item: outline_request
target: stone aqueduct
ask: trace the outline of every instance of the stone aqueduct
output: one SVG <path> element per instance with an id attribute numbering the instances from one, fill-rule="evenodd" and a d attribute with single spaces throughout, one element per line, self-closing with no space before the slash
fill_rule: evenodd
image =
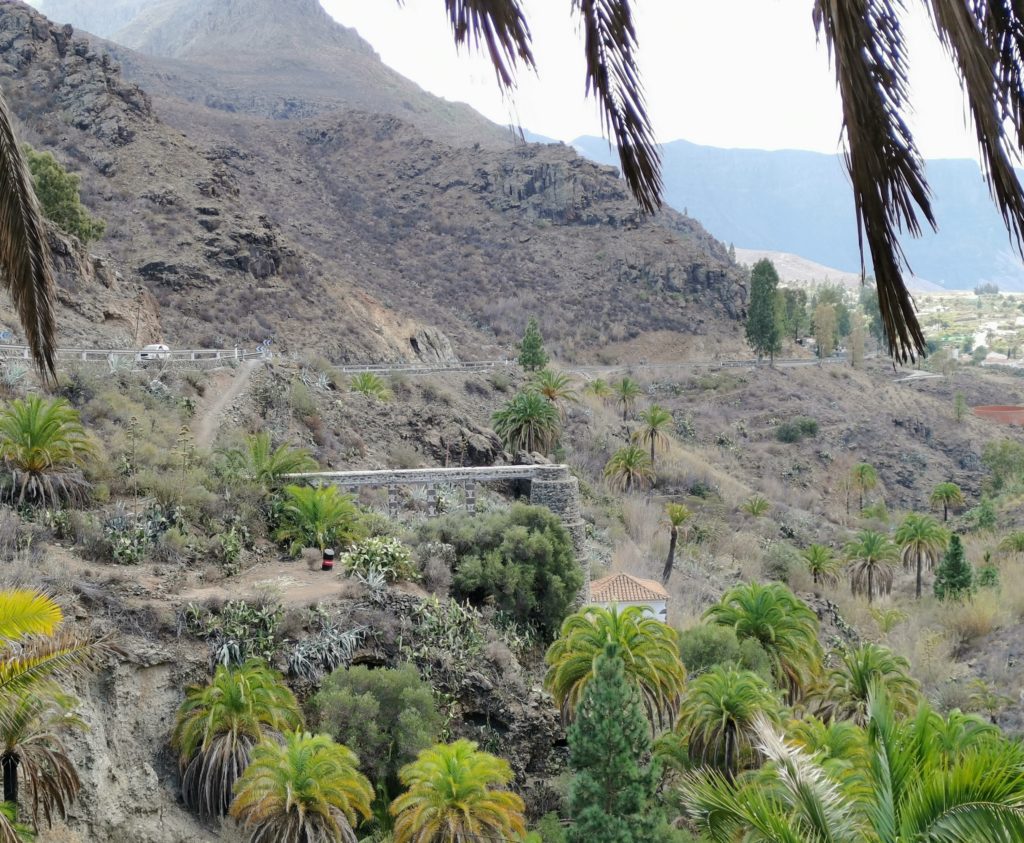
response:
<path id="1" fill-rule="evenodd" d="M 585 526 L 581 513 L 578 481 L 562 463 L 537 465 L 409 469 L 404 470 L 311 472 L 288 475 L 289 479 L 332 484 L 353 492 L 362 487 L 387 488 L 389 513 L 393 518 L 399 515 L 399 489 L 403 487 L 426 487 L 429 516 L 437 515 L 437 487 L 443 485 L 464 485 L 467 509 L 475 510 L 476 490 L 480 483 L 508 481 L 528 481 L 530 485 L 530 503 L 546 507 L 560 519 L 571 537 L 575 554 L 584 572 L 584 583 L 580 599 L 585 601 L 589 593 L 590 563 L 585 551 Z"/>

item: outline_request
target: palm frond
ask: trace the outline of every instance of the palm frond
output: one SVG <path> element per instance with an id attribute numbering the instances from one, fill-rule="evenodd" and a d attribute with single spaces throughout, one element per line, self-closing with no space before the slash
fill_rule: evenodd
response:
<path id="1" fill-rule="evenodd" d="M 661 207 L 662 183 L 660 168 L 660 157 L 647 111 L 636 56 L 637 39 L 629 0 L 573 0 L 573 8 L 581 17 L 584 35 L 587 70 L 587 95 L 593 94 L 600 104 L 604 129 L 610 133 L 618 149 L 623 176 L 637 201 L 646 212 L 652 213 Z"/>
<path id="2" fill-rule="evenodd" d="M 852 181 L 862 262 L 865 238 L 870 249 L 879 298 L 879 306 L 890 354 L 904 362 L 926 352 L 926 341 L 916 316 L 914 303 L 901 274 L 906 262 L 898 237 L 903 230 L 916 237 L 922 232 L 918 214 L 934 229 L 935 223 L 921 159 L 903 114 L 907 106 L 907 64 L 899 12 L 904 8 L 901 0 L 816 0 L 813 16 L 817 31 L 824 34 L 832 58 L 843 105 L 844 129 L 847 142 L 846 164 Z"/>
<path id="3" fill-rule="evenodd" d="M 3 271 L 3 283 L 12 298 L 36 365 L 44 376 L 55 379 L 55 335 L 54 312 L 55 290 L 45 229 L 28 168 L 14 133 L 12 118 L 4 98 L 0 94 L 0 267 Z"/>
<path id="4" fill-rule="evenodd" d="M 0 638 L 15 639 L 27 635 L 48 635 L 56 631 L 63 619 L 63 614 L 59 605 L 49 596 L 32 589 L 9 589 L 0 591 Z"/>
<path id="5" fill-rule="evenodd" d="M 479 48 L 481 41 L 485 45 L 499 81 L 506 90 L 514 87 L 517 67 L 520 62 L 529 69 L 535 67 L 530 33 L 520 0 L 445 0 L 446 7 L 456 44 L 461 45 L 472 42 L 472 46 Z"/>

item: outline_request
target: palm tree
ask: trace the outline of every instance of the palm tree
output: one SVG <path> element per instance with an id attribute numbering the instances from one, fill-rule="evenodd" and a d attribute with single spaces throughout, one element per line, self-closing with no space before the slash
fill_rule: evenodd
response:
<path id="1" fill-rule="evenodd" d="M 676 548 L 680 529 L 692 516 L 692 512 L 683 504 L 670 502 L 665 505 L 665 522 L 670 528 L 670 538 L 668 552 L 661 579 L 663 585 L 667 585 L 673 571 Z"/>
<path id="2" fill-rule="evenodd" d="M 895 533 L 895 541 L 900 547 L 900 554 L 904 567 L 916 566 L 916 597 L 920 600 L 922 593 L 922 574 L 925 564 L 930 571 L 945 551 L 949 539 L 947 531 L 930 515 L 910 513 L 905 518 Z"/>
<path id="3" fill-rule="evenodd" d="M 836 762 L 788 740 L 764 719 L 756 724 L 758 750 L 769 760 L 770 776 L 742 778 L 733 783 L 716 771 L 703 770 L 684 774 L 680 789 L 686 815 L 710 840 L 785 841 L 789 843 L 889 843 L 1009 841 L 1024 839 L 1024 778 L 1020 775 L 1024 749 L 989 731 L 966 729 L 945 720 L 923 705 L 917 717 L 898 719 L 882 692 L 873 695 L 868 708 L 867 729 L 857 729 L 856 740 L 846 740 L 851 755 Z M 944 738 L 952 729 L 956 736 L 951 742 Z"/>
<path id="4" fill-rule="evenodd" d="M 64 398 L 48 399 L 34 394 L 23 400 L 17 399 L 9 403 L 0 414 L 0 452 L 8 477 L 5 483 L 4 496 L 18 506 L 26 502 L 55 507 L 62 502 L 83 499 L 89 487 L 81 471 L 84 461 L 96 451 L 82 425 L 78 414 Z"/>
<path id="5" fill-rule="evenodd" d="M 643 391 L 639 383 L 628 376 L 624 376 L 621 380 L 613 385 L 613 391 L 617 402 L 621 408 L 623 423 L 627 420 L 627 415 L 634 410 L 637 400 Z"/>
<path id="6" fill-rule="evenodd" d="M 934 508 L 942 507 L 943 511 L 943 522 L 948 521 L 949 508 L 954 507 L 961 507 L 966 503 L 965 498 L 961 490 L 958 485 L 952 482 L 944 482 L 938 484 L 933 491 L 929 499 L 930 505 Z"/>
<path id="7" fill-rule="evenodd" d="M 767 653 L 776 681 L 787 690 L 791 702 L 797 700 L 809 685 L 821 661 L 822 654 L 818 636 L 818 620 L 814 612 L 781 583 L 762 584 L 748 583 L 735 586 L 705 612 L 704 618 L 720 625 L 731 627 L 741 642 L 749 638 L 758 641 Z"/>
<path id="8" fill-rule="evenodd" d="M 285 734 L 283 742 L 265 740 L 254 748 L 251 760 L 235 785 L 235 796 L 230 808 L 231 815 L 251 832 L 250 843 L 335 843 L 341 841 L 356 843 L 354 828 L 360 817 L 370 819 L 373 790 L 369 781 L 358 769 L 358 758 L 349 748 L 335 743 L 328 735 L 316 735 L 297 731 Z"/>
<path id="9" fill-rule="evenodd" d="M 67 808 L 77 795 L 80 785 L 78 774 L 62 742 L 63 734 L 84 729 L 86 724 L 74 713 L 79 701 L 74 697 L 64 693 L 56 683 L 50 681 L 36 685 L 31 691 L 25 689 L 0 695 L 0 704 L 6 714 L 0 724 L 0 770 L 3 776 L 4 803 L 18 804 L 21 777 L 24 776 L 34 823 L 38 825 L 40 809 L 49 825 L 54 813 L 65 816 Z"/>
<path id="10" fill-rule="evenodd" d="M 829 547 L 818 544 L 812 544 L 805 549 L 801 555 L 804 562 L 813 579 L 815 585 L 823 584 L 833 587 L 838 583 L 840 563 Z"/>
<path id="11" fill-rule="evenodd" d="M 849 564 L 849 573 L 853 595 L 866 594 L 870 604 L 876 594 L 888 594 L 892 590 L 894 575 L 894 563 L 899 559 L 899 552 L 891 540 L 883 534 L 873 530 L 861 530 L 855 539 L 846 545 L 845 554 Z"/>
<path id="12" fill-rule="evenodd" d="M 673 418 L 670 412 L 655 403 L 639 414 L 638 418 L 641 423 L 641 428 L 632 434 L 635 441 L 648 444 L 650 449 L 650 459 L 652 468 L 655 464 L 655 447 L 667 447 L 669 439 L 664 430 L 673 424 Z"/>
<path id="13" fill-rule="evenodd" d="M 642 447 L 635 445 L 627 445 L 614 453 L 605 466 L 604 475 L 611 487 L 628 493 L 636 489 L 641 489 L 648 483 L 653 483 L 656 477 L 654 468 L 646 452 Z"/>
<path id="14" fill-rule="evenodd" d="M 519 451 L 548 453 L 558 438 L 560 430 L 560 416 L 554 405 L 538 393 L 527 391 L 516 395 L 492 415 L 493 428 L 508 450 L 514 453 Z"/>
<path id="15" fill-rule="evenodd" d="M 284 488 L 285 496 L 281 511 L 281 524 L 274 535 L 278 541 L 289 542 L 289 551 L 293 556 L 306 547 L 315 547 L 321 550 L 341 544 L 348 544 L 362 536 L 360 512 L 350 496 L 344 495 L 334 486 L 314 487 L 290 485 Z"/>
<path id="16" fill-rule="evenodd" d="M 364 372 L 353 375 L 349 384 L 350 391 L 382 401 L 389 401 L 393 395 L 382 379 L 373 372 Z"/>
<path id="17" fill-rule="evenodd" d="M 513 774 L 507 762 L 488 753 L 479 751 L 476 743 L 463 739 L 447 745 L 438 745 L 421 751 L 415 761 L 400 770 L 400 780 L 409 789 L 392 803 L 391 812 L 395 818 L 394 843 L 464 843 L 493 840 L 519 840 L 525 835 L 524 802 L 517 794 L 504 789 L 512 780 Z"/>
<path id="18" fill-rule="evenodd" d="M 587 382 L 583 388 L 583 393 L 593 395 L 593 396 L 604 401 L 613 396 L 613 390 L 604 379 L 596 378 L 594 380 Z"/>
<path id="19" fill-rule="evenodd" d="M 769 500 L 763 496 L 758 494 L 754 494 L 740 505 L 741 510 L 755 518 L 765 515 L 771 508 L 771 504 Z"/>
<path id="20" fill-rule="evenodd" d="M 855 465 L 851 471 L 850 481 L 853 489 L 857 490 L 859 494 L 859 506 L 858 511 L 863 511 L 864 507 L 864 495 L 877 487 L 878 481 L 877 471 L 872 465 L 863 462 Z"/>
<path id="21" fill-rule="evenodd" d="M 301 727 L 301 717 L 297 700 L 278 675 L 259 661 L 252 660 L 237 668 L 219 666 L 209 684 L 190 687 L 179 709 L 171 743 L 179 753 L 184 803 L 204 817 L 222 816 L 229 811 L 234 785 L 250 762 L 253 749 L 264 737 Z"/>
<path id="22" fill-rule="evenodd" d="M 238 454 L 244 459 L 245 471 L 249 478 L 267 490 L 277 487 L 284 476 L 288 474 L 315 471 L 318 467 L 316 462 L 308 450 L 291 446 L 285 443 L 279 445 L 276 449 L 272 448 L 270 433 L 262 432 L 246 437 L 246 444 L 244 452 Z"/>
<path id="23" fill-rule="evenodd" d="M 571 376 L 548 369 L 543 369 L 535 374 L 530 384 L 530 388 L 544 397 L 557 408 L 561 419 L 565 419 L 565 404 L 579 401 Z"/>
<path id="24" fill-rule="evenodd" d="M 686 674 L 679 657 L 678 633 L 666 624 L 645 615 L 644 608 L 637 606 L 604 608 L 591 606 L 571 615 L 563 623 L 559 636 L 550 646 L 544 659 L 548 667 L 544 682 L 567 720 L 573 717 L 584 690 L 593 677 L 595 661 L 609 643 L 616 644 L 624 662 L 627 678 L 639 691 L 653 725 L 673 722 L 685 683 Z"/>
<path id="25" fill-rule="evenodd" d="M 690 759 L 718 768 L 730 782 L 744 763 L 750 759 L 755 732 L 753 727 L 760 717 L 778 726 L 780 720 L 780 704 L 775 694 L 762 677 L 750 671 L 718 665 L 694 680 L 687 690 L 681 707 L 676 732 L 686 737 Z"/>
<path id="26" fill-rule="evenodd" d="M 910 675 L 910 666 L 907 660 L 881 645 L 867 643 L 845 651 L 838 666 L 829 671 L 821 697 L 823 715 L 833 720 L 849 720 L 861 726 L 866 724 L 871 696 L 880 689 L 884 690 L 892 711 L 899 716 L 908 716 L 916 710 L 921 699 L 919 685 Z"/>

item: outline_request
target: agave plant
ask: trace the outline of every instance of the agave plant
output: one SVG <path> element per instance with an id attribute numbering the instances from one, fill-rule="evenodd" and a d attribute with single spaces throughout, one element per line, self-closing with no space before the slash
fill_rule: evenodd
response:
<path id="1" fill-rule="evenodd" d="M 78 414 L 64 398 L 45 399 L 38 395 L 31 395 L 24 399 L 15 399 L 0 414 L 0 453 L 7 473 L 2 493 L 10 501 L 18 504 L 29 503 L 55 507 L 65 502 L 81 500 L 86 496 L 89 486 L 82 473 L 82 465 L 96 450 L 86 434 Z"/>

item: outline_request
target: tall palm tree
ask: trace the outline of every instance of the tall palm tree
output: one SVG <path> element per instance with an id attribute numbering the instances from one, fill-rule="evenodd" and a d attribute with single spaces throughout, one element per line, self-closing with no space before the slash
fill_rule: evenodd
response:
<path id="1" fill-rule="evenodd" d="M 670 502 L 665 505 L 665 522 L 670 530 L 670 536 L 668 552 L 662 574 L 662 584 L 667 585 L 673 570 L 677 543 L 680 530 L 692 516 L 692 512 L 683 504 Z"/>
<path id="2" fill-rule="evenodd" d="M 849 564 L 849 574 L 853 595 L 866 594 L 869 604 L 873 601 L 875 594 L 887 594 L 892 591 L 894 575 L 894 563 L 899 559 L 899 551 L 887 535 L 868 529 L 859 532 L 854 540 L 848 543 L 845 549 L 845 554 Z"/>
<path id="3" fill-rule="evenodd" d="M 761 717 L 778 726 L 780 720 L 780 702 L 762 677 L 750 671 L 718 665 L 694 680 L 687 690 L 681 707 L 676 732 L 686 737 L 690 759 L 719 769 L 731 782 L 740 768 L 750 761 L 755 734 L 754 725 Z"/>
<path id="4" fill-rule="evenodd" d="M 670 412 L 657 404 L 653 404 L 640 413 L 638 418 L 642 426 L 633 435 L 634 440 L 649 445 L 651 465 L 655 467 L 655 447 L 667 447 L 669 439 L 664 431 L 673 424 L 673 418 Z"/>
<path id="5" fill-rule="evenodd" d="M 825 584 L 833 587 L 838 583 L 840 562 L 829 547 L 818 544 L 811 544 L 802 552 L 801 557 L 812 576 L 814 584 Z"/>
<path id="6" fill-rule="evenodd" d="M 334 742 L 328 735 L 313 735 L 298 731 L 285 734 L 282 742 L 264 740 L 254 748 L 250 762 L 236 783 L 230 814 L 251 832 L 250 843 L 339 843 L 356 843 L 357 839 L 354 829 L 360 818 L 370 819 L 373 790 L 369 781 L 358 769 L 358 758 L 350 749 Z"/>
<path id="7" fill-rule="evenodd" d="M 839 664 L 828 672 L 825 686 L 821 694 L 822 714 L 831 720 L 849 720 L 861 726 L 866 725 L 871 697 L 880 689 L 884 691 L 892 711 L 899 716 L 908 716 L 916 710 L 921 700 L 919 685 L 911 676 L 909 662 L 886 647 L 869 642 L 844 651 Z"/>
<path id="8" fill-rule="evenodd" d="M 758 641 L 767 653 L 776 681 L 787 690 L 790 701 L 798 700 L 810 685 L 821 661 L 822 653 L 818 637 L 818 620 L 814 612 L 781 583 L 748 583 L 735 586 L 705 612 L 704 618 L 714 623 L 732 628 L 741 642 L 749 638 Z"/>
<path id="9" fill-rule="evenodd" d="M 278 675 L 258 661 L 252 660 L 237 668 L 219 666 L 209 684 L 190 687 L 179 709 L 171 744 L 179 753 L 184 803 L 204 817 L 222 816 L 228 812 L 235 783 L 251 761 L 253 749 L 265 736 L 297 729 L 302 725 L 297 700 Z"/>
<path id="10" fill-rule="evenodd" d="M 477 744 L 463 739 L 448 745 L 438 745 L 422 751 L 415 761 L 400 770 L 400 780 L 409 789 L 392 803 L 391 812 L 395 816 L 394 843 L 466 843 L 470 841 L 519 840 L 525 835 L 524 804 L 519 795 L 504 789 L 514 778 L 509 764 L 504 760 L 478 750 Z"/>
<path id="11" fill-rule="evenodd" d="M 571 615 L 564 621 L 558 637 L 550 646 L 544 659 L 548 667 L 544 682 L 567 720 L 572 718 L 585 688 L 593 678 L 595 661 L 609 643 L 616 645 L 625 665 L 627 679 L 638 688 L 652 724 L 673 723 L 687 675 L 679 657 L 678 632 L 662 622 L 646 616 L 643 608 L 638 606 L 602 608 L 591 606 Z"/>
<path id="12" fill-rule="evenodd" d="M 942 507 L 943 513 L 943 522 L 948 521 L 949 508 L 962 507 L 966 502 L 963 493 L 957 484 L 950 482 L 944 482 L 937 485 L 929 497 L 930 505 L 934 508 Z"/>
<path id="13" fill-rule="evenodd" d="M 626 492 L 642 489 L 646 484 L 654 482 L 656 477 L 654 468 L 645 450 L 637 445 L 627 445 L 614 453 L 605 466 L 604 475 L 613 488 Z"/>
<path id="14" fill-rule="evenodd" d="M 0 723 L 0 770 L 3 776 L 4 802 L 18 804 L 22 776 L 26 785 L 34 823 L 38 825 L 40 810 L 49 825 L 54 814 L 65 815 L 67 808 L 77 795 L 80 787 L 79 777 L 62 741 L 64 734 L 84 729 L 85 725 L 75 712 L 79 702 L 76 698 L 63 692 L 56 683 L 50 681 L 36 685 L 31 691 L 23 689 L 13 693 L 0 694 L 0 703 L 6 715 Z"/>
<path id="15" fill-rule="evenodd" d="M 910 513 L 905 518 L 895 533 L 895 541 L 900 547 L 900 554 L 904 567 L 916 566 L 916 597 L 920 600 L 922 593 L 922 575 L 925 564 L 930 571 L 945 551 L 949 539 L 948 532 L 930 515 Z"/>
<path id="16" fill-rule="evenodd" d="M 25 399 L 12 400 L 0 413 L 0 453 L 7 476 L 4 480 L 4 497 L 19 505 L 27 502 L 56 507 L 63 502 L 83 499 L 89 485 L 80 471 L 86 459 L 95 453 L 95 448 L 85 431 L 77 411 L 63 398 L 47 399 L 33 393 Z"/>
<path id="17" fill-rule="evenodd" d="M 624 376 L 621 380 L 613 384 L 613 390 L 616 400 L 622 411 L 622 421 L 626 421 L 629 413 L 633 412 L 637 400 L 643 391 L 639 383 L 628 376 Z"/>
<path id="18" fill-rule="evenodd" d="M 308 450 L 291 446 L 286 443 L 279 445 L 276 449 L 272 447 L 270 433 L 261 432 L 246 437 L 245 450 L 241 455 L 244 460 L 246 474 L 257 484 L 268 490 L 276 488 L 287 474 L 314 471 L 319 467 Z"/>
<path id="19" fill-rule="evenodd" d="M 940 739 L 946 722 L 924 706 L 917 717 L 898 719 L 883 693 L 873 694 L 868 710 L 867 728 L 858 730 L 865 747 L 837 764 L 786 739 L 780 731 L 762 719 L 757 725 L 757 748 L 768 760 L 771 775 L 730 781 L 719 772 L 704 770 L 684 774 L 680 789 L 685 812 L 699 831 L 715 841 L 783 841 L 793 843 L 889 843 L 1012 841 L 1024 839 L 1024 778 L 1020 773 L 1024 748 L 989 733 L 966 734 L 964 740 L 947 743 Z"/>
<path id="20" fill-rule="evenodd" d="M 530 384 L 530 388 L 536 391 L 550 402 L 557 408 L 560 418 L 564 420 L 566 403 L 573 403 L 579 400 L 571 377 L 563 373 L 558 372 L 545 368 L 535 374 Z"/>
<path id="21" fill-rule="evenodd" d="M 560 430 L 560 419 L 558 411 L 553 404 L 536 392 L 527 391 L 516 395 L 491 416 L 494 429 L 508 450 L 514 453 L 520 451 L 548 453 L 557 441 Z"/>
<path id="22" fill-rule="evenodd" d="M 852 470 L 850 479 L 852 487 L 859 492 L 859 506 L 858 511 L 864 510 L 864 500 L 865 494 L 877 487 L 878 482 L 878 478 L 876 469 L 868 463 L 862 462 L 854 466 Z"/>
<path id="23" fill-rule="evenodd" d="M 352 542 L 363 535 L 359 510 L 350 496 L 342 494 L 335 486 L 315 487 L 289 485 L 284 490 L 284 500 L 281 511 L 281 522 L 275 534 L 276 540 L 289 543 L 289 551 L 293 556 L 306 547 L 315 547 L 319 549 Z"/>

